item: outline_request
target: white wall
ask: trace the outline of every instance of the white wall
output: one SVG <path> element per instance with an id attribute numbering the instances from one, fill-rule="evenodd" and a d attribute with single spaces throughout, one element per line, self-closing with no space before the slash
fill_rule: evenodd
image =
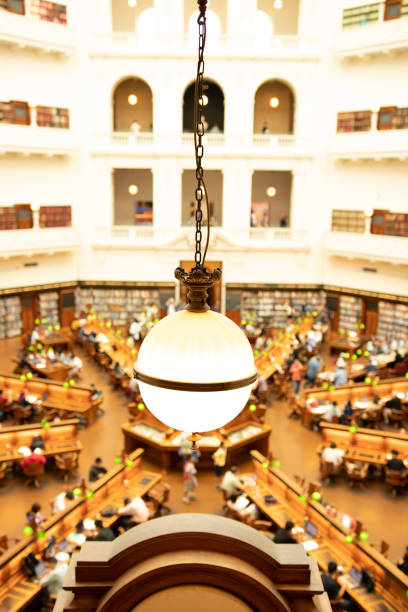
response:
<path id="1" fill-rule="evenodd" d="M 340 0 L 335 8 L 325 0 L 283 1 L 294 10 L 286 24 L 295 24 L 302 38 L 317 36 L 313 53 L 296 52 L 296 36 L 291 51 L 261 48 L 254 43 L 252 54 L 240 44 L 249 37 L 257 8 L 264 8 L 254 0 L 229 0 L 220 5 L 222 28 L 227 34 L 206 55 L 205 75 L 219 84 L 225 95 L 225 145 L 218 146 L 205 141 L 204 168 L 222 171 L 222 194 L 210 194 L 210 200 L 223 199 L 223 226 L 228 244 L 217 237 L 208 258 L 224 261 L 224 282 L 325 283 L 408 294 L 405 267 L 375 263 L 377 274 L 362 272 L 367 262 L 327 256 L 322 248 L 333 208 L 381 207 L 407 212 L 407 162 L 401 160 L 344 162 L 334 160 L 329 154 L 330 143 L 335 134 L 337 112 L 372 108 L 389 104 L 408 106 L 408 80 L 402 78 L 407 65 L 407 53 L 343 61 L 334 55 L 333 41 L 340 31 L 341 9 L 351 2 Z M 1 205 L 36 201 L 73 205 L 73 222 L 81 237 L 80 255 L 42 256 L 38 268 L 24 268 L 24 247 L 20 259 L 0 260 L 3 287 L 35 283 L 77 279 L 169 281 L 179 260 L 193 258 L 192 239 L 170 245 L 144 239 L 119 243 L 108 237 L 103 249 L 98 238 L 99 228 L 111 228 L 113 221 L 112 168 L 151 168 L 153 176 L 154 230 L 170 234 L 181 227 L 181 172 L 194 164 L 193 148 L 181 145 L 183 92 L 195 75 L 197 49 L 182 38 L 188 22 L 183 15 L 184 0 L 154 0 L 158 38 L 146 40 L 146 45 L 134 51 L 132 46 L 112 47 L 109 38 L 94 38 L 94 33 L 108 33 L 111 26 L 111 0 L 91 0 L 78 10 L 75 4 L 70 3 L 69 22 L 74 42 L 73 52 L 67 56 L 0 46 L 2 71 L 0 100 L 25 99 L 31 103 L 69 107 L 75 151 L 67 157 L 7 155 L 0 158 Z M 255 170 L 290 171 L 293 176 L 291 200 L 291 229 L 308 233 L 308 248 L 297 252 L 297 238 L 282 244 L 248 246 L 252 175 Z M 293 148 L 252 147 L 254 96 L 258 87 L 268 79 L 279 79 L 291 86 L 295 100 L 294 134 L 297 140 Z M 111 145 L 112 113 L 112 94 L 117 83 L 133 74 L 150 84 L 153 100 L 153 144 Z M 95 52 L 96 39 L 103 50 Z"/>

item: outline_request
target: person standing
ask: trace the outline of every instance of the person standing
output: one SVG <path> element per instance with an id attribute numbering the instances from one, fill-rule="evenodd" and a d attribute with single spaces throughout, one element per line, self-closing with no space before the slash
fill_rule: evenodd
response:
<path id="1" fill-rule="evenodd" d="M 196 476 L 197 472 L 192 456 L 191 452 L 186 458 L 183 469 L 184 489 L 184 493 L 182 499 L 183 502 L 187 504 L 197 499 L 194 491 L 198 484 L 197 478 Z"/>
<path id="2" fill-rule="evenodd" d="M 318 372 L 320 369 L 320 364 L 317 356 L 312 356 L 309 360 L 308 362 L 306 376 L 307 381 L 314 386 L 316 382 L 316 376 Z"/>
<path id="3" fill-rule="evenodd" d="M 216 451 L 212 455 L 214 465 L 214 469 L 219 482 L 215 486 L 216 490 L 220 490 L 220 485 L 226 462 L 227 450 L 226 452 L 225 444 L 221 440 L 220 445 Z"/>
<path id="4" fill-rule="evenodd" d="M 290 373 L 293 386 L 296 397 L 299 393 L 301 379 L 303 367 L 299 360 L 296 357 L 289 369 L 289 373 Z"/>

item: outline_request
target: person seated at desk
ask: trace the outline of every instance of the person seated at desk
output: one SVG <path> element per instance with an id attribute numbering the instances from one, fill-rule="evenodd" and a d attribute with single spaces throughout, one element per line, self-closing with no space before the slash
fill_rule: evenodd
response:
<path id="1" fill-rule="evenodd" d="M 341 413 L 337 405 L 337 401 L 333 401 L 332 403 L 328 404 L 327 408 L 324 414 L 323 413 L 323 418 L 325 421 L 332 422 L 335 417 L 339 417 Z"/>
<path id="2" fill-rule="evenodd" d="M 24 470 L 24 467 L 31 465 L 45 465 L 46 463 L 46 459 L 41 453 L 41 449 L 37 448 L 36 447 L 35 451 L 24 457 L 25 458 L 21 461 L 20 465 Z"/>
<path id="3" fill-rule="evenodd" d="M 83 365 L 82 361 L 79 356 L 75 356 L 72 352 L 71 356 L 72 358 L 70 363 L 71 367 L 70 371 L 69 372 L 69 376 L 72 378 L 76 376 L 80 373 L 81 370 Z"/>
<path id="4" fill-rule="evenodd" d="M 102 396 L 102 391 L 101 391 L 97 389 L 96 388 L 94 383 L 90 383 L 92 384 L 90 385 L 92 390 L 91 396 L 91 400 L 94 401 L 98 399 Z"/>
<path id="5" fill-rule="evenodd" d="M 221 483 L 221 488 L 225 493 L 228 499 L 234 494 L 240 493 L 241 489 L 241 482 L 237 476 L 239 470 L 237 466 L 232 466 L 230 470 L 225 473 Z"/>
<path id="6" fill-rule="evenodd" d="M 96 337 L 95 339 L 97 343 L 100 343 L 105 344 L 109 342 L 107 336 L 102 332 L 100 332 Z"/>
<path id="7" fill-rule="evenodd" d="M 87 341 L 92 344 L 96 342 L 96 331 L 92 330 L 88 336 Z"/>
<path id="8" fill-rule="evenodd" d="M 118 523 L 118 527 L 122 527 L 126 530 L 137 524 L 148 521 L 150 513 L 147 505 L 141 497 L 136 497 L 132 499 L 127 496 L 124 500 L 124 506 L 117 511 L 117 514 L 121 517 Z"/>
<path id="9" fill-rule="evenodd" d="M 62 589 L 63 585 L 68 569 L 68 562 L 61 562 L 54 557 L 47 560 L 46 564 L 50 569 L 43 578 L 39 580 L 40 585 L 46 588 L 49 595 L 57 596 Z"/>
<path id="10" fill-rule="evenodd" d="M 103 462 L 101 457 L 97 457 L 94 461 L 90 468 L 89 473 L 88 479 L 90 482 L 94 482 L 98 480 L 103 475 L 107 473 L 107 469 L 103 466 Z"/>
<path id="11" fill-rule="evenodd" d="M 255 503 L 251 502 L 248 498 L 245 493 L 236 493 L 231 495 L 227 502 L 227 506 L 232 510 L 236 512 L 242 519 L 256 519 L 258 516 L 258 509 Z"/>
<path id="12" fill-rule="evenodd" d="M 129 335 L 133 338 L 136 343 L 140 341 L 141 339 L 141 333 L 142 327 L 140 323 L 135 319 L 134 319 L 129 328 Z"/>
<path id="13" fill-rule="evenodd" d="M 56 353 L 52 347 L 50 347 L 47 352 L 47 356 L 50 362 L 55 362 L 57 359 Z"/>
<path id="14" fill-rule="evenodd" d="M 54 500 L 52 506 L 52 514 L 55 514 L 66 509 L 68 502 L 74 500 L 74 495 L 72 491 L 64 491 L 57 495 Z"/>
<path id="15" fill-rule="evenodd" d="M 354 410 L 350 400 L 347 400 L 342 413 L 339 418 L 339 423 L 345 425 L 343 424 L 347 424 L 348 420 L 354 416 Z"/>
<path id="16" fill-rule="evenodd" d="M 26 391 L 23 389 L 22 389 L 19 394 L 17 401 L 17 402 L 20 406 L 25 407 L 29 405 L 30 403 L 26 398 Z"/>
<path id="17" fill-rule="evenodd" d="M 296 544 L 297 542 L 295 538 L 291 534 L 291 532 L 294 527 L 294 523 L 290 520 L 286 522 L 284 529 L 283 527 L 278 528 L 273 539 L 274 542 L 280 544 Z"/>
<path id="18" fill-rule="evenodd" d="M 104 527 L 102 520 L 95 520 L 95 525 L 96 535 L 94 536 L 87 537 L 87 540 L 96 541 L 111 541 L 115 539 L 115 535 L 113 531 L 110 527 Z"/>
<path id="19" fill-rule="evenodd" d="M 404 461 L 398 458 L 398 451 L 394 449 L 393 449 L 390 454 L 386 456 L 387 461 L 386 466 L 387 470 L 398 471 L 404 471 L 406 468 L 408 463 L 406 460 Z"/>
<path id="20" fill-rule="evenodd" d="M 383 413 L 384 420 L 386 424 L 389 424 L 389 418 L 392 414 L 393 410 L 399 411 L 402 415 L 403 412 L 401 399 L 398 396 L 398 392 L 393 390 L 393 397 L 384 404 Z"/>
<path id="21" fill-rule="evenodd" d="M 399 560 L 396 564 L 398 568 L 399 569 L 408 576 L 408 545 L 405 550 L 405 552 L 403 558 Z"/>
<path id="22" fill-rule="evenodd" d="M 346 369 L 344 359 L 343 361 L 337 360 L 337 366 L 335 371 L 333 385 L 336 387 L 342 385 L 347 385 L 348 381 Z"/>
<path id="23" fill-rule="evenodd" d="M 322 461 L 326 463 L 330 463 L 337 467 L 341 465 L 343 461 L 344 450 L 337 448 L 336 442 L 331 442 L 330 447 L 325 447 L 321 455 Z"/>
<path id="24" fill-rule="evenodd" d="M 343 597 L 347 587 L 346 582 L 340 581 L 343 583 L 338 585 L 339 573 L 337 563 L 331 560 L 328 564 L 328 568 L 327 572 L 322 572 L 321 577 L 324 589 L 331 603 L 337 603 L 341 610 L 354 610 L 354 606 L 353 602 Z"/>
<path id="25" fill-rule="evenodd" d="M 114 365 L 113 370 L 117 377 L 120 377 L 125 376 L 125 372 L 124 371 L 121 367 L 118 361 L 116 361 Z"/>
<path id="26" fill-rule="evenodd" d="M 128 394 L 131 401 L 134 402 L 136 401 L 139 394 L 139 384 L 137 379 L 132 377 L 129 381 L 127 389 L 127 394 Z"/>
<path id="27" fill-rule="evenodd" d="M 39 527 L 46 522 L 46 518 L 43 517 L 41 513 L 41 505 L 37 502 L 32 505 L 31 510 L 26 513 L 27 523 L 30 526 L 35 527 L 33 526 Z"/>
<path id="28" fill-rule="evenodd" d="M 368 360 L 368 363 L 366 367 L 367 374 L 372 377 L 375 377 L 377 373 L 378 369 L 378 360 L 372 357 Z"/>

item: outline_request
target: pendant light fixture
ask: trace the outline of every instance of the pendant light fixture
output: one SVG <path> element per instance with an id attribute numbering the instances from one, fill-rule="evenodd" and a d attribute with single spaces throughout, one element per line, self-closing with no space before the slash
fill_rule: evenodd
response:
<path id="1" fill-rule="evenodd" d="M 198 0 L 199 14 L 198 18 L 199 48 L 194 98 L 194 139 L 197 187 L 195 193 L 196 206 L 195 217 L 195 265 L 189 273 L 180 268 L 175 269 L 175 277 L 187 287 L 188 291 L 186 308 L 164 318 L 149 331 L 141 346 L 134 369 L 143 399 L 149 410 L 162 422 L 175 429 L 192 433 L 193 446 L 200 437 L 198 433 L 217 429 L 235 418 L 246 404 L 253 384 L 257 378 L 251 346 L 242 330 L 228 318 L 210 309 L 207 303 L 207 292 L 221 277 L 221 271 L 218 267 L 211 273 L 205 266 L 210 234 L 210 221 L 208 198 L 202 165 L 204 127 L 202 119 L 200 102 L 203 98 L 204 52 L 206 37 L 206 12 L 207 0 Z M 202 208 L 203 200 L 207 211 L 207 234 L 203 253 Z"/>

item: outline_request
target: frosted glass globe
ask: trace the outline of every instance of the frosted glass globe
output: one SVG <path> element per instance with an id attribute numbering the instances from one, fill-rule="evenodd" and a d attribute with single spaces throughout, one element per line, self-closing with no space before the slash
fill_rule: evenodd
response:
<path id="1" fill-rule="evenodd" d="M 135 366 L 140 373 L 162 380 L 186 383 L 222 383 L 245 379 L 254 374 L 255 368 L 252 350 L 246 336 L 238 326 L 225 316 L 210 310 L 206 312 L 195 313 L 184 310 L 166 317 L 150 330 L 141 346 Z M 159 387 L 139 381 L 140 390 L 144 401 L 149 410 L 162 422 L 169 426 L 182 431 L 197 432 L 209 431 L 221 427 L 238 415 L 247 402 L 253 382 L 238 389 L 215 391 L 195 391 L 173 390 Z"/>

